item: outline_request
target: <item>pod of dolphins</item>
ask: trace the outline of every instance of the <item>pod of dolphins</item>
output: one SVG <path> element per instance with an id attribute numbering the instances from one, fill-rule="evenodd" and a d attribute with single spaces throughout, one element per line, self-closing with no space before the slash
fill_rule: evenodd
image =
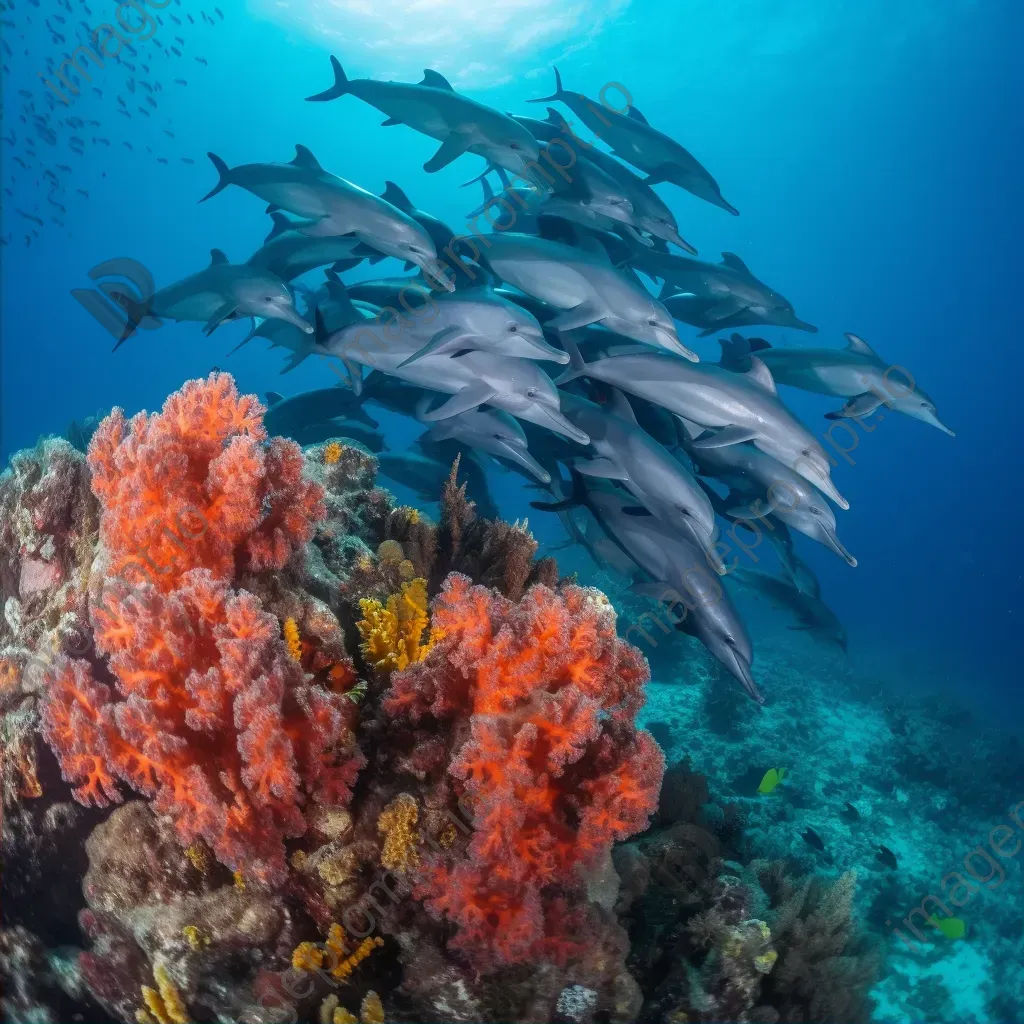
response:
<path id="1" fill-rule="evenodd" d="M 128 319 L 121 342 L 149 318 L 200 322 L 208 334 L 229 319 L 254 318 L 250 335 L 290 351 L 283 373 L 315 354 L 329 359 L 344 384 L 287 398 L 268 392 L 267 429 L 310 444 L 338 435 L 353 438 L 379 454 L 381 472 L 433 501 L 457 452 L 472 496 L 485 516 L 498 514 L 482 467 L 495 462 L 522 475 L 546 495 L 532 506 L 559 515 L 571 541 L 583 545 L 598 566 L 627 578 L 634 592 L 669 606 L 677 628 L 696 637 L 759 704 L 750 636 L 720 576 L 725 575 L 796 617 L 797 626 L 846 649 L 845 631 L 821 599 L 818 581 L 794 551 L 793 530 L 823 545 L 853 567 L 858 563 L 840 540 L 832 505 L 850 507 L 830 477 L 831 461 L 814 433 L 780 400 L 778 383 L 844 400 L 831 419 L 870 416 L 881 404 L 950 433 L 929 398 L 901 367 L 902 377 L 863 340 L 850 333 L 845 349 L 777 348 L 732 332 L 716 365 L 702 360 L 678 338 L 677 320 L 707 334 L 760 324 L 817 331 L 797 317 L 792 305 L 729 252 L 718 262 L 700 262 L 653 185 L 667 182 L 735 215 L 712 175 L 681 145 L 658 130 L 632 105 L 620 110 L 564 88 L 557 69 L 555 93 L 536 102 L 564 104 L 611 152 L 576 137 L 571 123 L 551 106 L 545 120 L 499 112 L 458 93 L 434 70 L 416 84 L 349 78 L 333 56 L 334 84 L 308 99 L 320 103 L 351 95 L 383 112 L 385 126 L 403 125 L 440 143 L 423 170 L 434 173 L 468 153 L 483 157 L 483 205 L 469 217 L 485 216 L 493 230 L 460 234 L 415 206 L 393 181 L 378 196 L 324 169 L 310 150 L 299 145 L 291 162 L 233 166 L 210 153 L 219 180 L 202 202 L 235 185 L 265 202 L 273 225 L 262 247 L 242 265 L 213 249 L 210 266 L 140 301 L 116 292 Z M 768 538 L 779 554 L 783 577 L 727 564 L 718 522 Z M 411 452 L 388 452 L 367 403 L 414 418 L 427 428 Z M 344 285 L 339 275 L 364 261 L 375 264 L 390 256 L 418 273 Z M 327 267 L 325 281 L 314 290 L 295 279 Z M 661 287 L 656 297 L 638 275 Z"/>

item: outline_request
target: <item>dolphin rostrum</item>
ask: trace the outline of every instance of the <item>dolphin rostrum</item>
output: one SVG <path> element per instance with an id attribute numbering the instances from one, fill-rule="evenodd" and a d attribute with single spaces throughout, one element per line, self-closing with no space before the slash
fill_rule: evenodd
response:
<path id="1" fill-rule="evenodd" d="M 807 391 L 850 399 L 838 411 L 826 414 L 829 419 L 870 416 L 882 405 L 933 426 L 951 436 L 956 434 L 939 419 L 934 401 L 923 391 L 903 368 L 887 363 L 859 336 L 847 332 L 846 349 L 776 349 L 761 339 L 751 339 L 748 343 L 770 370 L 777 382 Z"/>
<path id="2" fill-rule="evenodd" d="M 623 273 L 614 267 L 598 242 L 585 249 L 524 234 L 505 233 L 486 235 L 487 247 L 485 259 L 495 275 L 505 282 L 563 311 L 544 327 L 562 332 L 600 322 L 608 328 L 635 340 L 661 348 L 695 362 L 699 357 L 680 342 L 671 316 L 632 273 Z"/>
<path id="3" fill-rule="evenodd" d="M 414 263 L 449 291 L 455 287 L 440 273 L 436 250 L 429 234 L 416 220 L 389 202 L 323 169 L 307 147 L 296 145 L 296 156 L 288 163 L 252 163 L 230 168 L 215 153 L 208 154 L 219 175 L 218 183 L 201 201 L 205 201 L 233 183 L 269 203 L 271 212 L 279 208 L 308 220 L 293 227 L 306 235 L 319 238 L 351 234 L 373 251 Z"/>
<path id="4" fill-rule="evenodd" d="M 673 608 L 681 604 L 685 612 L 676 618 L 678 628 L 699 639 L 711 653 L 742 685 L 750 697 L 759 704 L 764 703 L 752 675 L 753 648 L 744 624 L 718 576 L 708 568 L 703 552 L 666 523 L 654 516 L 633 515 L 628 496 L 603 484 L 589 487 L 578 473 L 573 473 L 573 495 L 564 501 L 554 503 L 530 502 L 536 509 L 556 511 L 582 504 L 592 512 L 602 528 L 654 582 L 633 585 L 632 589 L 639 594 L 667 604 Z"/>
<path id="5" fill-rule="evenodd" d="M 739 212 L 722 197 L 718 184 L 708 171 L 679 143 L 651 126 L 636 107 L 631 105 L 622 114 L 606 104 L 594 101 L 582 94 L 564 90 L 558 69 L 554 68 L 556 83 L 555 94 L 528 102 L 548 102 L 559 101 L 565 103 L 596 136 L 607 144 L 617 156 L 648 173 L 646 183 L 670 182 L 736 216 Z"/>
<path id="6" fill-rule="evenodd" d="M 666 408 L 688 424 L 696 424 L 715 433 L 691 443 L 695 449 L 724 446 L 749 441 L 804 477 L 842 508 L 850 507 L 831 480 L 829 460 L 811 433 L 779 400 L 770 372 L 756 357 L 751 359 L 751 370 L 740 374 L 706 362 L 696 366 L 657 352 L 639 352 L 600 358 L 585 364 L 571 337 L 563 339 L 572 361 L 571 368 L 557 380 L 559 384 L 584 376 L 600 380 Z"/>
<path id="7" fill-rule="evenodd" d="M 112 289 L 110 293 L 127 314 L 127 322 L 115 349 L 129 337 L 146 318 L 202 322 L 208 335 L 225 320 L 249 317 L 257 317 L 287 321 L 309 334 L 314 328 L 295 310 L 293 294 L 281 279 L 269 271 L 245 264 L 238 265 L 230 264 L 225 254 L 219 249 L 212 249 L 210 263 L 206 268 L 156 292 L 145 302 L 139 302 L 124 292 Z"/>
<path id="8" fill-rule="evenodd" d="M 423 167 L 428 173 L 440 170 L 466 152 L 476 153 L 514 173 L 525 171 L 530 163 L 536 163 L 541 151 L 534 137 L 511 117 L 456 92 L 445 78 L 436 71 L 426 70 L 422 81 L 417 84 L 347 78 L 339 61 L 332 54 L 331 61 L 335 77 L 334 85 L 321 93 L 306 98 L 310 101 L 326 101 L 352 94 L 387 115 L 384 126 L 403 124 L 442 143 L 440 149 Z"/>

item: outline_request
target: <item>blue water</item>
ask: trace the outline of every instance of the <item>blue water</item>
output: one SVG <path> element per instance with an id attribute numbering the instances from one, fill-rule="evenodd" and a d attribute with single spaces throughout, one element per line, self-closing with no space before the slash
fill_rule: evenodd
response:
<path id="1" fill-rule="evenodd" d="M 800 317 L 819 326 L 818 336 L 758 328 L 777 345 L 841 345 L 845 330 L 864 336 L 888 361 L 906 366 L 933 398 L 955 439 L 905 417 L 887 416 L 833 472 L 852 508 L 837 512 L 841 538 L 861 562 L 855 570 L 800 537 L 799 551 L 821 578 L 825 598 L 850 631 L 849 664 L 896 693 L 944 691 L 988 722 L 1019 728 L 1023 710 L 1018 642 L 1022 627 L 1020 400 L 1024 364 L 1019 333 L 1021 107 L 1024 93 L 1019 56 L 1024 7 L 1018 0 L 864 0 L 855 4 L 781 0 L 595 0 L 590 4 L 530 0 L 419 4 L 381 0 L 360 13 L 323 4 L 221 3 L 223 17 L 183 2 L 165 7 L 158 39 L 183 50 L 180 58 L 141 41 L 133 63 L 150 63 L 148 77 L 109 61 L 70 106 L 50 115 L 100 124 L 61 128 L 55 145 L 35 139 L 35 160 L 25 152 L 27 90 L 37 112 L 49 109 L 38 73 L 67 50 L 42 24 L 57 11 L 72 27 L 83 11 L 6 2 L 4 105 L 3 183 L 1 459 L 101 408 L 154 409 L 182 382 L 218 366 L 234 374 L 242 391 L 291 393 L 334 384 L 334 376 L 314 358 L 282 378 L 281 355 L 254 343 L 228 357 L 249 326 L 229 323 L 207 339 L 195 323 L 140 332 L 114 353 L 112 337 L 70 296 L 97 263 L 115 257 L 132 257 L 148 267 L 159 287 L 202 268 L 215 246 L 239 263 L 260 245 L 270 225 L 259 200 L 237 188 L 196 203 L 217 181 L 206 151 L 235 163 L 290 160 L 296 142 L 308 146 L 326 168 L 378 193 L 394 179 L 417 205 L 458 228 L 479 201 L 478 186 L 459 188 L 481 165 L 469 155 L 435 176 L 421 170 L 437 144 L 403 127 L 382 128 L 380 113 L 350 96 L 326 105 L 302 102 L 331 83 L 328 53 L 338 53 L 348 74 L 418 81 L 423 67 L 436 68 L 462 90 L 497 109 L 541 115 L 524 100 L 551 92 L 555 62 L 567 87 L 595 96 L 609 81 L 621 84 L 650 122 L 682 142 L 710 169 L 742 216 L 735 218 L 667 184 L 657 188 L 704 259 L 730 250 L 792 300 Z M 786 389 L 785 401 L 823 437 L 834 400 Z M 494 474 L 491 486 L 509 520 L 531 512 L 519 477 Z M 786 637 L 783 621 L 744 604 L 758 639 Z M 543 543 L 563 540 L 557 520 L 532 513 L 530 523 Z M 679 335 L 704 358 L 717 359 L 717 344 L 682 326 Z M 161 86 L 148 117 L 138 111 L 145 92 L 126 86 L 133 76 Z M 392 448 L 408 445 L 415 432 L 385 415 Z M 401 269 L 390 262 L 346 274 L 350 282 Z M 63 189 L 54 191 L 42 171 L 60 164 Z M 592 574 L 585 559 L 569 554 L 565 566 Z M 36 236 L 20 210 L 45 221 Z M 83 154 L 68 148 L 72 134 L 84 139 Z M 676 700 L 667 689 L 657 697 L 667 710 Z M 118 113 L 117 95 L 126 98 L 131 118 Z"/>

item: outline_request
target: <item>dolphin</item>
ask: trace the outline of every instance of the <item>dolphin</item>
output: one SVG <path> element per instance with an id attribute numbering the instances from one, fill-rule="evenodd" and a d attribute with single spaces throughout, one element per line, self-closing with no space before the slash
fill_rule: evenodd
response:
<path id="1" fill-rule="evenodd" d="M 762 339 L 751 339 L 758 356 L 769 368 L 777 382 L 819 394 L 830 395 L 849 399 L 841 409 L 825 415 L 831 419 L 870 416 L 882 405 L 933 426 L 951 436 L 956 435 L 938 416 L 935 403 L 902 368 L 886 362 L 858 335 L 846 333 L 847 345 L 845 349 L 775 349 Z"/>
<path id="2" fill-rule="evenodd" d="M 406 214 L 423 227 L 432 240 L 437 253 L 443 252 L 451 246 L 456 235 L 445 223 L 428 213 L 415 207 L 404 191 L 392 181 L 386 181 L 381 198 Z"/>
<path id="3" fill-rule="evenodd" d="M 419 387 L 450 394 L 448 401 L 422 418 L 426 422 L 434 422 L 488 404 L 562 434 L 582 444 L 590 443 L 587 435 L 572 425 L 560 411 L 559 393 L 548 376 L 531 361 L 478 350 L 466 350 L 451 354 L 433 354 L 403 366 L 419 347 L 415 339 L 390 337 L 390 330 L 352 310 L 346 327 L 329 334 L 318 310 L 316 317 L 316 340 L 319 353 L 339 357 L 347 365 L 355 390 L 362 387 L 352 367 L 368 366 L 399 377 Z"/>
<path id="4" fill-rule="evenodd" d="M 463 187 L 479 182 L 483 193 L 483 203 L 465 216 L 470 224 L 476 217 L 485 216 L 493 229 L 505 231 L 514 228 L 523 233 L 532 234 L 539 233 L 538 217 L 543 204 L 538 201 L 538 191 L 531 187 L 512 185 L 504 169 L 489 164 L 484 172 L 468 182 L 463 183 Z M 493 169 L 497 173 L 503 187 L 501 192 L 496 195 L 486 175 Z M 508 218 L 508 224 L 502 223 L 504 217 L 488 213 L 492 209 Z"/>
<path id="5" fill-rule="evenodd" d="M 311 237 L 296 228 L 296 224 L 278 210 L 271 214 L 274 226 L 261 247 L 247 261 L 250 266 L 268 270 L 287 282 L 319 267 L 332 264 L 336 269 L 351 269 L 364 259 L 357 251 L 362 243 L 353 235 Z"/>
<path id="6" fill-rule="evenodd" d="M 379 470 L 382 475 L 413 490 L 422 501 L 427 502 L 437 501 L 450 474 L 451 466 L 422 454 L 409 451 L 401 452 L 383 452 L 378 457 Z"/>
<path id="7" fill-rule="evenodd" d="M 715 431 L 714 435 L 691 442 L 694 449 L 717 447 L 751 440 L 757 448 L 799 473 L 842 508 L 850 507 L 831 480 L 828 458 L 807 427 L 790 412 L 779 399 L 770 372 L 755 356 L 751 360 L 751 370 L 743 375 L 706 362 L 696 366 L 654 351 L 600 358 L 585 364 L 571 337 L 563 338 L 572 366 L 556 383 L 562 384 L 582 376 L 598 379 L 665 408 L 687 422 Z"/>
<path id="8" fill-rule="evenodd" d="M 740 500 L 728 510 L 731 517 L 752 521 L 771 513 L 789 527 L 824 545 L 853 567 L 857 566 L 857 560 L 838 539 L 835 516 L 825 497 L 802 476 L 748 442 L 720 447 L 700 449 L 686 446 L 701 475 L 710 476 L 723 482 L 739 495 L 746 495 L 747 501 Z"/>
<path id="9" fill-rule="evenodd" d="M 315 102 L 332 100 L 347 94 L 352 94 L 387 115 L 384 126 L 403 124 L 442 143 L 440 149 L 423 167 L 429 173 L 439 171 L 466 152 L 476 153 L 514 173 L 527 170 L 530 163 L 535 164 L 541 152 L 533 136 L 509 116 L 455 92 L 449 82 L 435 70 L 425 70 L 423 80 L 417 84 L 347 78 L 339 61 L 332 54 L 331 61 L 336 81 L 330 88 L 306 99 Z"/>
<path id="10" fill-rule="evenodd" d="M 371 250 L 415 264 L 431 277 L 438 272 L 439 264 L 434 244 L 426 230 L 409 215 L 385 200 L 323 169 L 307 147 L 297 145 L 295 158 L 288 164 L 254 163 L 230 168 L 214 153 L 207 154 L 219 174 L 218 184 L 199 201 L 207 200 L 233 183 L 269 203 L 272 212 L 278 208 L 308 220 L 294 226 L 294 230 L 318 238 L 351 234 Z M 448 291 L 455 287 L 443 275 L 436 279 Z M 371 251 L 355 250 L 361 254 L 372 255 Z"/>
<path id="11" fill-rule="evenodd" d="M 646 510 L 672 527 L 705 552 L 709 563 L 720 575 L 726 572 L 714 547 L 718 534 L 713 509 L 703 490 L 677 459 L 640 428 L 629 402 L 621 392 L 612 387 L 608 403 L 603 407 L 571 394 L 563 394 L 561 408 L 567 418 L 590 436 L 591 444 L 586 455 L 572 460 L 572 469 L 585 476 L 620 482 Z"/>
<path id="12" fill-rule="evenodd" d="M 717 264 L 696 260 L 666 252 L 642 249 L 630 256 L 630 264 L 648 276 L 662 280 L 664 284 L 660 297 L 670 311 L 676 313 L 673 301 L 675 289 L 684 294 L 692 306 L 695 300 L 703 300 L 700 314 L 702 321 L 713 325 L 706 328 L 704 335 L 714 333 L 717 324 L 745 314 L 757 323 L 800 329 L 813 333 L 818 329 L 798 318 L 790 301 L 756 278 L 739 256 L 727 252 L 722 254 L 722 262 Z M 681 306 L 683 313 L 689 307 Z"/>
<path id="13" fill-rule="evenodd" d="M 518 119 L 533 131 L 533 125 L 545 125 L 554 130 L 555 137 L 563 136 L 570 140 L 579 161 L 596 166 L 620 186 L 631 204 L 633 213 L 632 223 L 641 231 L 646 231 L 655 238 L 670 242 L 695 255 L 698 251 L 681 236 L 677 221 L 670 209 L 649 184 L 613 156 L 583 143 L 575 136 L 569 123 L 559 112 L 552 108 L 547 108 L 548 118 L 545 122 L 527 118 Z"/>
<path id="14" fill-rule="evenodd" d="M 579 93 L 564 90 L 558 69 L 554 68 L 556 88 L 552 95 L 528 101 L 535 103 L 563 102 L 600 139 L 621 159 L 646 172 L 646 184 L 670 182 L 734 215 L 739 212 L 723 198 L 718 184 L 708 171 L 679 143 L 652 127 L 635 106 L 630 105 L 625 113 L 620 113 L 605 104 L 594 101 Z"/>
<path id="15" fill-rule="evenodd" d="M 760 316 L 750 307 L 745 308 L 735 315 L 719 318 L 720 306 L 716 300 L 703 299 L 688 293 L 679 292 L 661 300 L 675 320 L 701 329 L 698 337 L 703 338 L 725 329 L 734 330 L 756 326 L 772 326 L 787 327 L 817 334 L 817 327 L 801 320 L 783 310 L 775 309 L 765 316 Z"/>
<path id="16" fill-rule="evenodd" d="M 561 332 L 599 322 L 629 338 L 661 348 L 695 362 L 699 357 L 680 342 L 671 318 L 666 310 L 643 286 L 633 274 L 620 272 L 611 264 L 604 249 L 596 242 L 586 250 L 526 234 L 504 233 L 485 236 L 487 243 L 486 262 L 496 276 L 505 282 L 563 311 L 544 327 Z"/>
<path id="17" fill-rule="evenodd" d="M 508 461 L 544 484 L 550 483 L 551 475 L 529 452 L 526 435 L 518 422 L 509 414 L 497 409 L 478 408 L 448 418 L 433 424 L 427 434 L 428 442 L 439 442 L 453 440 L 477 452 L 483 452 L 496 458 Z M 427 412 L 425 405 L 421 411 Z"/>
<path id="18" fill-rule="evenodd" d="M 603 529 L 654 582 L 632 585 L 633 592 L 673 606 L 683 604 L 686 612 L 676 627 L 699 639 L 710 652 L 741 684 L 750 697 L 759 704 L 764 703 L 752 675 L 753 648 L 748 633 L 730 597 L 716 575 L 708 570 L 704 553 L 669 525 L 656 517 L 631 514 L 631 498 L 606 486 L 589 487 L 578 473 L 574 473 L 572 497 L 557 503 L 531 502 L 532 507 L 554 511 L 583 504 L 591 511 Z"/>
<path id="19" fill-rule="evenodd" d="M 291 353 L 280 372 L 284 374 L 294 369 L 311 355 L 315 354 L 315 344 L 312 337 L 303 330 L 288 322 L 277 320 L 254 318 L 253 327 L 248 335 L 227 354 L 231 355 L 254 338 L 261 338 L 269 341 L 271 349 L 279 347 L 289 349 Z"/>
<path id="20" fill-rule="evenodd" d="M 310 423 L 324 423 L 335 420 L 356 422 L 365 428 L 376 429 L 380 424 L 364 410 L 360 401 L 348 389 L 340 386 L 306 391 L 286 398 L 275 392 L 266 392 L 267 411 L 264 417 L 264 423 L 269 434 L 288 436 Z"/>
<path id="21" fill-rule="evenodd" d="M 126 312 L 127 322 L 114 350 L 131 336 L 141 323 L 147 318 L 203 322 L 205 334 L 210 335 L 223 321 L 251 316 L 285 321 L 310 334 L 314 329 L 295 309 L 293 296 L 288 287 L 280 278 L 268 271 L 245 264 L 238 265 L 230 264 L 225 254 L 219 249 L 212 249 L 210 263 L 206 268 L 156 292 L 142 303 L 122 291 L 111 288 L 110 295 Z"/>
<path id="22" fill-rule="evenodd" d="M 414 321 L 414 334 L 429 330 L 428 341 L 398 366 L 406 366 L 432 354 L 451 353 L 467 349 L 486 351 L 511 357 L 551 361 L 564 365 L 569 361 L 569 355 L 545 342 L 543 328 L 527 310 L 487 287 L 476 287 L 437 297 L 433 302 L 433 316 L 429 307 L 424 313 L 422 326 Z"/>
<path id="23" fill-rule="evenodd" d="M 837 616 L 819 597 L 812 596 L 799 590 L 792 582 L 755 569 L 739 568 L 732 573 L 732 577 L 743 588 L 766 597 L 774 607 L 791 612 L 800 624 L 788 628 L 792 630 L 805 630 L 822 641 L 834 644 L 842 650 L 847 652 L 847 633 Z"/>

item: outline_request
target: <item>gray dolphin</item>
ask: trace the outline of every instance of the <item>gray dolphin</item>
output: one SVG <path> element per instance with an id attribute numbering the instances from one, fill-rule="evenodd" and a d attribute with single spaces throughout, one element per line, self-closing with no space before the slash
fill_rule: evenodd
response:
<path id="1" fill-rule="evenodd" d="M 565 501 L 557 503 L 531 502 L 532 507 L 552 511 L 583 504 L 592 512 L 603 529 L 654 582 L 633 585 L 632 589 L 639 594 L 675 606 L 682 603 L 686 613 L 676 627 L 699 639 L 711 653 L 742 685 L 750 697 L 760 704 L 764 703 L 752 675 L 753 648 L 748 633 L 730 597 L 717 576 L 709 570 L 703 552 L 679 534 L 668 524 L 653 516 L 632 515 L 629 497 L 606 486 L 588 487 L 579 474 L 573 473 L 573 495 Z"/>
<path id="2" fill-rule="evenodd" d="M 451 354 L 434 354 L 402 366 L 419 347 L 415 338 L 391 337 L 392 331 L 375 320 L 366 319 L 353 309 L 348 325 L 329 334 L 318 311 L 316 318 L 318 352 L 340 358 L 348 367 L 356 393 L 361 386 L 351 367 L 368 366 L 399 377 L 419 387 L 452 395 L 443 405 L 425 415 L 424 422 L 434 422 L 486 404 L 502 409 L 519 418 L 530 420 L 584 444 L 590 443 L 587 435 L 572 425 L 560 411 L 560 396 L 551 379 L 531 361 L 478 350 L 468 350 Z"/>
<path id="3" fill-rule="evenodd" d="M 291 353 L 280 372 L 284 374 L 294 369 L 316 351 L 313 337 L 289 322 L 275 320 L 254 318 L 251 332 L 237 344 L 227 355 L 233 354 L 250 341 L 256 338 L 268 340 L 271 349 L 280 347 L 288 349 Z"/>
<path id="4" fill-rule="evenodd" d="M 404 191 L 392 181 L 385 181 L 385 190 L 380 197 L 409 216 L 424 228 L 433 242 L 436 252 L 442 252 L 452 245 L 455 234 L 443 221 L 420 209 L 416 208 Z"/>
<path id="5" fill-rule="evenodd" d="M 360 401 L 348 389 L 338 386 L 302 392 L 286 398 L 275 392 L 266 392 L 267 411 L 264 417 L 264 424 L 271 435 L 293 436 L 291 432 L 311 423 L 322 423 L 333 420 L 346 420 L 356 422 L 371 429 L 379 428 L 379 423 L 364 410 Z"/>
<path id="6" fill-rule="evenodd" d="M 255 252 L 247 262 L 251 266 L 268 270 L 287 282 L 319 267 L 331 265 L 341 269 L 350 269 L 360 263 L 363 258 L 357 251 L 362 243 L 355 235 L 311 237 L 303 232 L 279 210 L 271 214 L 274 225 L 260 249 Z"/>
<path id="7" fill-rule="evenodd" d="M 692 254 L 696 254 L 697 250 L 681 236 L 675 216 L 650 185 L 614 157 L 595 147 L 585 145 L 574 134 L 568 121 L 555 108 L 547 108 L 548 118 L 545 122 L 529 118 L 519 118 L 520 122 L 534 130 L 534 125 L 545 125 L 554 130 L 555 137 L 561 136 L 568 140 L 578 158 L 597 167 L 618 184 L 631 203 L 633 214 L 633 224 L 654 237 L 674 244 Z"/>
<path id="8" fill-rule="evenodd" d="M 843 508 L 850 507 L 831 480 L 829 462 L 821 446 L 806 427 L 780 401 L 769 371 L 755 356 L 750 372 L 742 375 L 705 362 L 697 366 L 651 351 L 597 359 L 585 364 L 570 336 L 563 339 L 572 361 L 571 368 L 557 380 L 559 384 L 587 375 L 666 408 L 686 421 L 716 431 L 712 436 L 692 442 L 695 448 L 707 448 L 752 441 L 761 450 L 798 472 Z"/>
<path id="9" fill-rule="evenodd" d="M 497 409 L 477 408 L 445 419 L 432 425 L 427 434 L 428 442 L 438 442 L 453 440 L 477 452 L 481 452 L 512 463 L 545 485 L 551 482 L 551 475 L 529 452 L 526 435 L 518 422 L 509 414 Z M 429 410 L 425 404 L 420 410 L 423 414 Z"/>
<path id="10" fill-rule="evenodd" d="M 495 275 L 503 281 L 563 311 L 544 327 L 563 332 L 598 322 L 634 340 L 661 348 L 695 362 L 699 357 L 680 342 L 670 315 L 633 274 L 620 272 L 610 262 L 604 249 L 596 242 L 586 250 L 526 234 L 506 233 L 488 235 L 485 260 Z"/>
<path id="11" fill-rule="evenodd" d="M 295 226 L 295 230 L 317 238 L 352 234 L 371 249 L 417 265 L 430 277 L 438 272 L 437 254 L 431 237 L 416 220 L 384 199 L 324 170 L 307 147 L 296 145 L 296 156 L 288 163 L 252 163 L 230 168 L 214 153 L 207 154 L 219 173 L 218 183 L 201 201 L 205 201 L 233 183 L 269 203 L 272 210 L 279 208 L 308 220 Z M 437 277 L 438 282 L 449 291 L 454 287 L 445 277 Z"/>
<path id="12" fill-rule="evenodd" d="M 722 253 L 722 263 L 715 264 L 654 250 L 638 249 L 630 257 L 631 265 L 651 277 L 664 281 L 661 298 L 671 312 L 675 313 L 674 289 L 684 294 L 692 306 L 694 300 L 702 300 L 701 321 L 712 325 L 705 329 L 704 335 L 712 333 L 719 328 L 713 325 L 746 315 L 756 323 L 800 329 L 815 333 L 817 328 L 798 319 L 790 301 L 755 277 L 739 257 L 731 253 Z"/>
<path id="13" fill-rule="evenodd" d="M 830 395 L 850 399 L 838 411 L 826 414 L 829 419 L 869 416 L 883 405 L 933 426 L 951 436 L 956 434 L 939 419 L 934 401 L 922 390 L 903 368 L 887 363 L 859 336 L 847 332 L 846 349 L 775 349 L 762 339 L 753 339 L 758 356 L 769 368 L 777 382 L 819 394 Z"/>
<path id="14" fill-rule="evenodd" d="M 487 351 L 511 357 L 551 361 L 563 365 L 568 363 L 569 357 L 565 352 L 548 344 L 541 326 L 527 310 L 487 287 L 477 287 L 434 298 L 432 306 L 425 309 L 422 317 L 413 320 L 413 334 L 419 337 L 426 335 L 426 342 L 398 366 L 408 365 L 433 354 L 450 353 L 465 349 Z"/>
<path id="15" fill-rule="evenodd" d="M 730 516 L 753 521 L 772 513 L 789 527 L 826 546 L 851 566 L 856 568 L 857 560 L 838 539 L 835 516 L 825 497 L 803 477 L 750 443 L 742 443 L 722 447 L 699 449 L 687 448 L 701 474 L 720 480 L 736 493 L 738 503 L 729 509 Z"/>
<path id="16" fill-rule="evenodd" d="M 455 92 L 446 79 L 435 71 L 425 69 L 423 80 L 417 84 L 347 78 L 339 61 L 332 54 L 331 61 L 335 78 L 333 86 L 321 93 L 308 97 L 309 101 L 326 101 L 352 94 L 387 115 L 384 126 L 403 124 L 442 143 L 440 149 L 423 167 L 428 172 L 438 171 L 466 152 L 475 153 L 515 173 L 526 170 L 529 163 L 537 161 L 541 151 L 532 135 L 509 116 Z"/>
<path id="17" fill-rule="evenodd" d="M 202 322 L 206 333 L 211 334 L 223 321 L 252 316 L 286 321 L 307 333 L 312 333 L 313 328 L 295 309 L 293 296 L 288 287 L 280 278 L 268 271 L 245 264 L 238 265 L 230 264 L 225 254 L 219 249 L 212 249 L 210 263 L 206 268 L 156 292 L 145 302 L 140 302 L 123 292 L 115 289 L 110 290 L 111 297 L 125 310 L 127 321 L 115 350 L 129 337 L 146 318 Z"/>
<path id="18" fill-rule="evenodd" d="M 790 612 L 797 618 L 799 625 L 788 627 L 792 630 L 804 630 L 825 642 L 834 644 L 842 650 L 847 652 L 847 634 L 845 628 L 832 610 L 818 597 L 802 592 L 791 582 L 761 571 L 740 567 L 731 574 L 738 584 L 746 589 L 764 596 L 776 608 Z"/>
<path id="19" fill-rule="evenodd" d="M 736 216 L 739 212 L 722 197 L 718 184 L 708 171 L 679 143 L 652 127 L 635 106 L 629 106 L 628 113 L 619 113 L 607 105 L 590 99 L 580 93 L 565 91 L 558 69 L 554 68 L 556 87 L 555 94 L 528 101 L 533 103 L 558 101 L 565 103 L 596 136 L 608 145 L 617 156 L 647 173 L 646 183 L 670 182 Z"/>
<path id="20" fill-rule="evenodd" d="M 570 421 L 590 435 L 591 445 L 586 455 L 572 460 L 572 468 L 582 475 L 616 481 L 622 484 L 645 509 L 684 535 L 705 552 L 709 564 L 720 574 L 726 572 L 714 547 L 718 533 L 713 509 L 703 490 L 677 459 L 640 428 L 629 402 L 621 392 L 611 388 L 607 405 L 601 406 L 574 395 L 562 394 L 562 411 Z"/>

